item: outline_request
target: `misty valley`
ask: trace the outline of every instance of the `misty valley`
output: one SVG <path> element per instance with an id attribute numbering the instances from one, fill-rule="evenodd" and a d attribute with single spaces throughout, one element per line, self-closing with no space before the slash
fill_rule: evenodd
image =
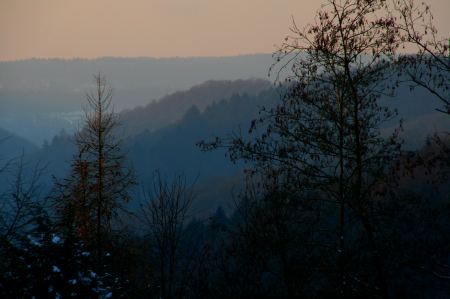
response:
<path id="1" fill-rule="evenodd" d="M 301 29 L 293 20 L 290 32 L 273 54 L 181 58 L 109 57 L 90 59 L 29 59 L 0 62 L 0 298 L 161 298 L 331 298 L 450 298 L 450 189 L 448 185 L 450 164 L 450 52 L 448 39 L 439 39 L 429 7 L 411 0 L 327 0 L 310 23 Z"/>

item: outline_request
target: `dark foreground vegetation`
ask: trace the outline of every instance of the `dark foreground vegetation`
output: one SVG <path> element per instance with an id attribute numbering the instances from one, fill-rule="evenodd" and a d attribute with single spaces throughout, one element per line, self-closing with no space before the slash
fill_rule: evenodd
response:
<path id="1" fill-rule="evenodd" d="M 274 55 L 273 74 L 290 73 L 285 82 L 279 82 L 277 104 L 259 108 L 259 117 L 249 122 L 248 129 L 197 143 L 199 151 L 212 151 L 224 147 L 231 162 L 244 163 L 242 190 L 236 193 L 233 209 L 227 212 L 220 208 L 207 218 L 197 218 L 190 212 L 197 196 L 192 179 L 183 174 L 168 178 L 157 170 L 143 187 L 143 200 L 129 209 L 138 180 L 116 136 L 117 119 L 111 108 L 111 90 L 102 74 L 95 76 L 95 89 L 88 94 L 84 125 L 74 138 L 76 147 L 68 175 L 54 178 L 51 193 L 42 195 L 39 179 L 46 165 L 27 165 L 23 156 L 1 164 L 0 172 L 11 174 L 10 190 L 1 195 L 0 234 L 0 298 L 386 298 L 448 298 L 450 291 L 450 207 L 448 180 L 450 141 L 447 134 L 431 135 L 423 149 L 408 152 L 402 148 L 401 124 L 396 111 L 382 105 L 381 97 L 394 97 L 401 86 L 425 89 L 442 104 L 435 109 L 448 116 L 450 112 L 450 62 L 447 57 L 447 43 L 438 39 L 428 6 L 408 0 L 393 1 L 371 0 L 330 0 L 318 13 L 314 23 L 301 30 L 293 23 L 292 32 Z M 199 111 L 191 108 L 184 116 L 195 118 Z M 399 124 L 388 132 L 381 130 L 394 122 Z M 415 50 L 413 54 L 401 54 L 404 47 Z"/>

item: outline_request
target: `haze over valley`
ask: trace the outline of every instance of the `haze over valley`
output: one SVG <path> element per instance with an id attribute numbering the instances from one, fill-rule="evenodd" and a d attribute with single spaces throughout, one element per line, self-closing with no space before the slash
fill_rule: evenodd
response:
<path id="1" fill-rule="evenodd" d="M 449 0 L 323 0 L 244 0 L 213 1 L 203 0 L 77 0 L 1 0 L 0 5 L 0 223 L 0 298 L 110 299 L 119 298 L 154 299 L 316 299 L 398 299 L 447 299 L 450 292 L 450 87 Z"/>
<path id="2" fill-rule="evenodd" d="M 99 72 L 109 74 L 108 79 L 114 90 L 113 106 L 116 111 L 143 106 L 173 92 L 184 90 L 208 80 L 231 80 L 255 78 L 268 78 L 268 67 L 272 62 L 271 54 L 216 58 L 183 58 L 163 59 L 141 58 L 111 58 L 66 60 L 38 59 L 10 62 L 0 62 L 0 127 L 26 138 L 40 146 L 44 140 L 49 140 L 62 130 L 71 133 L 77 128 L 83 110 L 85 93 L 92 85 L 92 75 Z M 33 128 L 32 132 L 26 128 Z"/>

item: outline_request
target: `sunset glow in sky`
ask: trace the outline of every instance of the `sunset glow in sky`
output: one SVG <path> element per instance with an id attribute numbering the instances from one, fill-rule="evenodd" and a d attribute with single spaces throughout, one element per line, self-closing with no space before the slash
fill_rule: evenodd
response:
<path id="1" fill-rule="evenodd" d="M 312 20 L 315 12 L 323 1 L 317 0 L 0 0 L 0 60 L 15 60 L 35 57 L 42 58 L 92 58 L 102 56 L 125 56 L 129 57 L 142 56 L 160 57 L 189 56 L 224 56 L 273 52 L 276 44 L 280 43 L 289 31 L 293 16 L 299 26 L 303 26 Z M 438 28 L 443 35 L 450 35 L 450 0 L 428 0 L 435 15 Z"/>

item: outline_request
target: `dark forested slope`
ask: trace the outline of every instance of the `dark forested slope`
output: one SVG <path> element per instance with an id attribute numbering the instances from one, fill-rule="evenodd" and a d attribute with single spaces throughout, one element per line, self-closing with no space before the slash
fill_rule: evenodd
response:
<path id="1" fill-rule="evenodd" d="M 172 94 L 146 106 L 125 111 L 119 115 L 121 126 L 117 133 L 123 140 L 123 148 L 137 175 L 138 182 L 145 186 L 149 184 L 156 169 L 169 176 L 183 172 L 191 181 L 196 181 L 199 189 L 205 192 L 199 194 L 203 207 L 215 208 L 216 203 L 223 203 L 230 198 L 233 187 L 233 177 L 240 176 L 242 165 L 231 164 L 225 156 L 225 151 L 202 152 L 195 144 L 202 140 L 211 140 L 217 136 L 225 137 L 233 132 L 247 134 L 251 120 L 258 116 L 259 107 L 275 105 L 282 94 L 266 81 L 254 80 L 222 81 L 209 81 L 185 91 Z M 450 122 L 447 116 L 437 115 L 426 93 L 419 91 L 412 92 L 403 87 L 395 98 L 382 99 L 386 105 L 399 110 L 399 116 L 383 129 L 388 131 L 397 126 L 400 118 L 404 118 L 404 134 L 407 148 L 417 149 L 423 146 L 426 137 L 447 127 Z M 63 178 L 69 167 L 72 156 L 75 152 L 75 146 L 70 134 L 60 134 L 36 153 L 32 155 L 32 159 L 48 165 L 46 173 Z M 51 186 L 51 181 L 47 179 L 47 185 Z"/>

